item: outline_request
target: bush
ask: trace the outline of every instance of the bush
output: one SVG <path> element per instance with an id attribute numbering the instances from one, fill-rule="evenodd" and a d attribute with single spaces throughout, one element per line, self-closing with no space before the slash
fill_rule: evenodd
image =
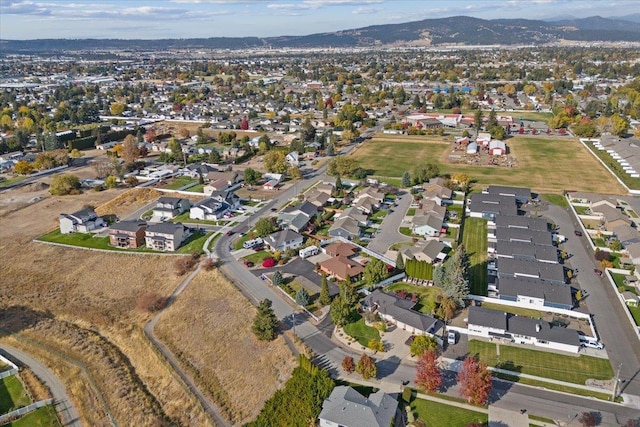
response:
<path id="1" fill-rule="evenodd" d="M 210 271 L 214 269 L 215 267 L 215 261 L 212 259 L 207 257 L 202 263 L 201 265 L 204 270 L 206 271 Z"/>
<path id="2" fill-rule="evenodd" d="M 596 250 L 595 255 L 594 255 L 596 260 L 600 261 L 607 260 L 605 261 L 610 261 L 611 256 L 609 252 L 606 251 Z"/>
<path id="3" fill-rule="evenodd" d="M 117 179 L 115 176 L 111 175 L 105 179 L 105 187 L 110 188 L 115 188 L 117 185 Z"/>
<path id="4" fill-rule="evenodd" d="M 276 261 L 273 258 L 269 257 L 270 258 L 265 258 L 262 263 L 262 266 L 265 268 L 270 268 L 275 266 L 276 265 Z"/>
<path id="5" fill-rule="evenodd" d="M 353 373 L 355 369 L 355 365 L 353 357 L 349 356 L 345 356 L 342 362 L 342 367 L 345 371 L 345 372 L 349 374 Z"/>
<path id="6" fill-rule="evenodd" d="M 79 178 L 77 176 L 70 174 L 63 174 L 54 176 L 49 190 L 52 195 L 60 195 L 79 194 L 80 184 Z"/>
<path id="7" fill-rule="evenodd" d="M 162 310 L 166 305 L 168 298 L 160 295 L 156 293 L 144 293 L 137 298 L 136 303 L 136 308 L 141 311 L 144 311 L 150 313 L 156 312 Z"/>
<path id="8" fill-rule="evenodd" d="M 185 274 L 193 268 L 197 262 L 197 257 L 192 256 L 186 257 L 181 257 L 174 262 L 174 271 L 177 276 L 181 276 Z"/>

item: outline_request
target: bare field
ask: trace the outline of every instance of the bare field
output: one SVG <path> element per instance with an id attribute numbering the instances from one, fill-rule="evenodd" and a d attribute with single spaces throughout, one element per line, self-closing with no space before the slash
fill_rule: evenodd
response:
<path id="1" fill-rule="evenodd" d="M 79 369 L 67 362 L 70 357 L 82 362 L 94 380 L 114 417 L 121 425 L 210 425 L 210 421 L 199 405 L 174 377 L 172 371 L 152 350 L 140 328 L 149 316 L 135 309 L 138 296 L 143 293 L 152 292 L 167 296 L 181 280 L 173 275 L 173 267 L 166 257 L 102 253 L 77 249 L 60 248 L 32 242 L 33 238 L 54 227 L 59 213 L 76 210 L 87 204 L 100 205 L 118 193 L 88 192 L 79 196 L 51 197 L 14 212 L 5 212 L 0 229 L 0 256 L 3 261 L 3 273 L 0 278 L 0 323 L 4 329 L 5 339 L 24 338 L 29 342 L 16 340 L 15 344 L 38 356 L 60 376 L 81 413 L 85 425 L 107 425 L 108 421 L 97 394 L 86 375 L 78 375 Z M 158 196 L 154 190 L 128 192 L 98 210 L 126 214 Z"/>
<path id="2" fill-rule="evenodd" d="M 206 272 L 201 270 L 196 278 L 162 316 L 156 327 L 156 333 L 172 350 L 179 357 L 184 368 L 191 372 L 204 391 L 214 398 L 235 424 L 244 423 L 256 417 L 266 401 L 289 377 L 295 365 L 295 360 L 281 336 L 272 342 L 258 342 L 251 331 L 251 324 L 256 310 L 218 271 Z"/>
<path id="3" fill-rule="evenodd" d="M 466 173 L 480 185 L 496 184 L 528 187 L 541 192 L 559 193 L 566 189 L 608 194 L 624 194 L 625 190 L 579 142 L 569 137 L 558 138 L 548 137 L 526 137 L 516 136 L 505 141 L 510 150 L 510 154 L 518 160 L 519 166 L 511 168 L 491 166 L 487 167 L 479 166 L 455 165 L 448 162 L 450 145 L 443 141 L 443 137 L 407 137 L 383 135 L 366 142 L 351 154 L 359 160 L 362 166 L 373 171 L 374 175 L 400 178 L 405 170 L 411 172 L 418 163 L 429 162 L 437 164 L 443 174 Z"/>

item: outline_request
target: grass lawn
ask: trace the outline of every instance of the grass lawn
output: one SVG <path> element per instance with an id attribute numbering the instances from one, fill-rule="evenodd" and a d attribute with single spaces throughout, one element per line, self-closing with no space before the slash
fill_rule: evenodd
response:
<path id="1" fill-rule="evenodd" d="M 365 324 L 365 320 L 361 317 L 360 319 L 355 322 L 349 324 L 344 326 L 345 333 L 354 338 L 362 345 L 366 347 L 371 339 L 380 340 L 380 336 L 378 330 Z"/>
<path id="2" fill-rule="evenodd" d="M 637 326 L 640 326 L 640 307 L 637 307 L 627 306 Z"/>
<path id="3" fill-rule="evenodd" d="M 488 278 L 487 277 L 487 249 L 488 243 L 487 239 L 488 229 L 486 220 L 479 218 L 469 218 L 465 218 L 462 231 L 462 241 L 470 258 L 470 290 L 471 294 L 480 295 L 487 295 Z"/>
<path id="4" fill-rule="evenodd" d="M 450 238 L 456 240 L 457 240 L 459 228 L 449 227 L 446 232 L 445 235 L 446 238 Z"/>
<path id="5" fill-rule="evenodd" d="M 557 194 L 541 194 L 540 197 L 547 202 L 564 208 L 568 208 L 569 204 L 567 200 L 564 196 Z"/>
<path id="6" fill-rule="evenodd" d="M 194 186 L 188 188 L 187 191 L 194 192 L 203 193 L 204 185 L 205 184 L 198 184 Z"/>
<path id="7" fill-rule="evenodd" d="M 254 234 L 254 230 L 253 229 L 249 231 L 249 232 L 242 236 L 237 240 L 233 243 L 233 249 L 236 250 L 243 249 L 243 244 L 247 241 L 256 238 Z"/>
<path id="8" fill-rule="evenodd" d="M 183 176 L 173 179 L 169 184 L 165 186 L 166 189 L 175 190 L 177 190 L 187 185 L 195 183 L 198 183 L 198 179 L 194 179 L 189 177 Z"/>
<path id="9" fill-rule="evenodd" d="M 587 379 L 610 379 L 614 374 L 609 361 L 605 359 L 582 355 L 577 357 L 507 345 L 500 345 L 500 362 L 503 366 L 507 364 L 511 365 L 507 369 L 545 378 L 549 378 L 583 385 Z M 468 344 L 468 354 L 478 354 L 482 360 L 490 366 L 496 366 L 498 362 L 495 343 L 472 340 Z"/>
<path id="10" fill-rule="evenodd" d="M 12 369 L 12 367 L 8 365 L 1 362 L 0 363 L 0 372 L 8 371 L 8 370 Z"/>
<path id="11" fill-rule="evenodd" d="M 416 208 L 409 208 L 406 213 L 406 216 L 415 216 L 416 210 Z"/>
<path id="12" fill-rule="evenodd" d="M 382 221 L 387 214 L 388 211 L 386 210 L 379 210 L 377 211 L 371 215 L 369 219 L 375 222 L 382 222 Z"/>
<path id="13" fill-rule="evenodd" d="M 272 253 L 268 251 L 264 250 L 256 252 L 255 252 L 243 258 L 243 260 L 245 260 L 251 262 L 256 266 L 261 265 L 264 259 L 270 257 L 272 257 Z"/>
<path id="14" fill-rule="evenodd" d="M 251 200 L 242 200 L 241 203 L 243 205 L 253 207 L 257 206 L 257 205 L 262 202 Z"/>
<path id="15" fill-rule="evenodd" d="M 583 396 L 588 396 L 611 402 L 611 393 L 601 392 L 597 392 L 589 390 L 552 383 L 545 381 L 541 381 L 535 380 L 497 373 L 493 372 L 492 375 L 494 378 L 498 378 L 513 382 L 539 387 L 543 387 L 552 390 Z"/>
<path id="16" fill-rule="evenodd" d="M 560 193 L 565 189 L 604 193 L 623 194 L 624 190 L 578 140 L 570 138 L 516 136 L 506 140 L 512 156 L 518 159 L 519 166 L 512 168 L 501 168 L 452 164 L 447 161 L 451 145 L 447 142 L 443 142 L 442 137 L 414 136 L 399 136 L 381 135 L 366 142 L 351 155 L 369 168 L 374 170 L 375 175 L 394 177 L 400 177 L 404 171 L 412 171 L 417 163 L 430 162 L 438 166 L 442 174 L 466 173 L 481 186 L 490 184 L 528 187 L 544 193 Z M 575 174 L 574 170 L 590 170 L 590 175 Z M 566 164 L 571 164 L 572 168 L 567 168 Z M 551 175 L 555 179 L 547 179 Z"/>
<path id="17" fill-rule="evenodd" d="M 488 415 L 483 413 L 465 409 L 441 403 L 428 400 L 414 399 L 410 405 L 416 419 L 424 421 L 427 426 L 450 427 L 456 427 L 465 426 L 474 423 L 486 424 L 488 421 Z"/>
<path id="18" fill-rule="evenodd" d="M 131 249 L 117 248 L 109 245 L 109 237 L 94 237 L 94 235 L 89 233 L 81 233 L 61 234 L 58 228 L 40 237 L 38 240 L 49 242 L 58 243 L 87 248 L 91 248 L 122 252 L 134 252 L 161 253 L 144 247 L 136 249 Z M 195 233 L 175 252 L 181 254 L 189 254 L 195 251 L 202 253 L 202 247 L 209 234 Z"/>
<path id="19" fill-rule="evenodd" d="M 28 405 L 32 402 L 17 375 L 13 375 L 0 380 L 0 414 L 4 414 Z"/>
<path id="20" fill-rule="evenodd" d="M 7 187 L 22 181 L 28 178 L 28 176 L 17 176 L 1 181 L 0 182 L 0 188 L 2 188 Z"/>
<path id="21" fill-rule="evenodd" d="M 412 237 L 413 236 L 412 229 L 409 227 L 400 227 L 399 230 L 400 233 L 406 236 Z"/>
<path id="22" fill-rule="evenodd" d="M 38 409 L 28 414 L 27 414 L 15 421 L 5 425 L 2 427 L 47 427 L 62 426 L 55 411 L 51 405 L 49 405 Z"/>
<path id="23" fill-rule="evenodd" d="M 585 206 L 574 206 L 574 208 L 577 214 L 580 215 L 587 215 L 587 213 L 589 210 L 589 208 Z"/>
<path id="24" fill-rule="evenodd" d="M 635 219 L 639 218 L 638 214 L 633 210 L 631 209 L 625 209 L 625 212 L 631 217 Z"/>
<path id="25" fill-rule="evenodd" d="M 594 147 L 592 142 L 587 142 L 586 145 L 590 147 L 592 152 L 606 164 L 629 188 L 634 189 L 640 189 L 640 178 L 632 178 L 624 171 L 622 167 L 610 154 L 605 151 L 598 150 Z"/>
<path id="26" fill-rule="evenodd" d="M 441 289 L 433 286 L 418 286 L 406 283 L 399 282 L 392 285 L 387 288 L 388 291 L 393 292 L 400 290 L 404 290 L 410 293 L 415 293 L 419 295 L 419 299 L 414 309 L 423 313 L 431 315 L 431 311 L 427 302 L 432 300 L 435 304 L 437 296 L 441 293 Z"/>

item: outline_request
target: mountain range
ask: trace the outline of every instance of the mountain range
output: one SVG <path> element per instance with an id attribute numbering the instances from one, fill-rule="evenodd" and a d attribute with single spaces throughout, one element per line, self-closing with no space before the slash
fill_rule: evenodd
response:
<path id="1" fill-rule="evenodd" d="M 52 52 L 111 49 L 152 50 L 182 49 L 187 48 L 234 49 L 268 47 L 279 48 L 285 47 L 302 48 L 337 47 L 430 46 L 455 45 L 471 46 L 478 45 L 538 45 L 566 40 L 579 41 L 640 42 L 640 13 L 617 18 L 605 18 L 598 16 L 577 19 L 573 18 L 561 18 L 551 21 L 519 19 L 500 19 L 488 20 L 464 16 L 430 19 L 405 23 L 378 25 L 355 29 L 298 36 L 258 37 L 222 37 L 183 39 L 145 40 L 117 39 L 50 39 L 28 40 L 0 40 L 0 52 L 8 53 L 29 52 Z"/>

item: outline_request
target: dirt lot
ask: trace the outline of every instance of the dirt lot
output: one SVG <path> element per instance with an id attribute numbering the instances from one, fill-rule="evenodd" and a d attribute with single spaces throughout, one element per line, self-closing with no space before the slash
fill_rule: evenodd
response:
<path id="1" fill-rule="evenodd" d="M 181 425 L 204 426 L 212 424 L 197 402 L 176 379 L 175 374 L 154 351 L 142 332 L 142 327 L 151 314 L 137 308 L 140 295 L 151 293 L 168 296 L 183 278 L 174 275 L 171 258 L 155 255 L 135 255 L 97 252 L 56 247 L 31 241 L 36 237 L 55 227 L 59 213 L 76 211 L 86 205 L 96 206 L 99 214 L 113 213 L 123 215 L 140 207 L 159 196 L 155 190 L 109 190 L 101 192 L 88 191 L 78 196 L 55 197 L 47 195 L 45 190 L 32 191 L 28 188 L 3 191 L 0 212 L 0 257 L 4 268 L 0 279 L 0 338 L 33 353 L 59 375 L 80 412 L 84 425 L 109 425 L 109 415 L 120 425 Z M 224 348 L 207 350 L 207 355 L 214 356 L 215 373 L 225 387 L 242 390 L 250 383 L 252 391 L 260 390 L 255 399 L 239 398 L 232 399 L 255 405 L 238 410 L 243 418 L 254 415 L 262 403 L 289 372 L 285 362 L 281 372 L 275 360 L 287 360 L 291 358 L 282 342 L 278 341 L 265 348 L 263 354 L 256 355 L 256 361 L 274 354 L 277 358 L 255 365 L 263 369 L 265 365 L 272 367 L 269 376 L 244 369 L 228 369 L 216 359 L 233 340 L 242 343 L 253 342 L 253 336 L 242 328 L 224 333 L 228 340 L 214 339 L 206 340 Z M 246 325 L 246 312 L 252 309 L 240 294 L 228 284 L 220 283 L 221 287 L 226 286 L 227 308 L 238 304 L 247 310 L 229 310 L 223 315 L 230 326 Z M 206 333 L 190 324 L 181 326 L 179 317 L 174 325 L 180 330 L 188 329 L 196 334 Z M 245 360 L 240 352 L 224 361 Z M 35 194 L 43 196 L 41 201 L 27 203 Z M 248 348 L 240 346 L 249 355 Z"/>
<path id="2" fill-rule="evenodd" d="M 246 422 L 256 417 L 265 402 L 289 377 L 296 362 L 281 336 L 273 342 L 263 342 L 256 340 L 251 331 L 251 320 L 255 314 L 255 309 L 246 299 L 239 297 L 235 288 L 218 273 L 201 271 L 198 276 L 163 315 L 156 327 L 157 335 L 172 348 L 175 354 L 179 354 L 183 366 L 196 374 L 201 387 L 222 402 L 223 409 L 235 425 Z"/>

